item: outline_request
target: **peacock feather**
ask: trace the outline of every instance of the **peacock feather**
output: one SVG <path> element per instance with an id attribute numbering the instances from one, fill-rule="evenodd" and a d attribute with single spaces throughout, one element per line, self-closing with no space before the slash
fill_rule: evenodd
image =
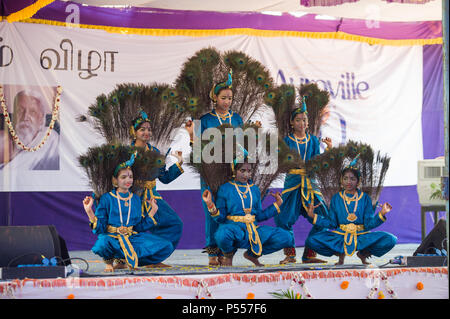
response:
<path id="1" fill-rule="evenodd" d="M 236 51 L 230 51 L 223 53 L 219 52 L 216 48 L 210 47 L 198 51 L 183 64 L 182 69 L 175 82 L 176 89 L 179 93 L 178 102 L 188 108 L 188 111 L 193 118 L 198 118 L 202 115 L 210 111 L 213 107 L 213 103 L 210 97 L 210 91 L 215 84 L 226 81 L 228 73 L 232 70 L 232 79 L 233 101 L 231 109 L 239 114 L 245 122 L 264 104 L 264 98 L 267 93 L 273 86 L 273 81 L 268 70 L 259 62 L 242 52 Z M 189 106 L 191 101 L 195 101 L 195 105 Z"/>
<path id="2" fill-rule="evenodd" d="M 170 139 L 173 130 L 181 126 L 185 119 L 188 113 L 184 106 L 177 103 L 178 92 L 168 84 L 154 83 L 148 85 L 124 83 L 126 84 L 118 84 L 114 90 L 107 95 L 102 94 L 97 97 L 95 103 L 88 107 L 88 115 L 83 115 L 78 118 L 79 121 L 87 121 L 104 137 L 108 143 L 115 141 L 119 141 L 124 144 L 129 143 L 132 138 L 130 134 L 130 127 L 133 120 L 139 116 L 139 111 L 142 110 L 149 115 L 152 135 L 150 143 L 159 148 L 164 148 Z"/>
<path id="3" fill-rule="evenodd" d="M 252 163 L 252 174 L 251 178 L 256 185 L 260 188 L 263 200 L 269 189 L 272 183 L 279 179 L 282 173 L 286 173 L 291 169 L 304 165 L 297 153 L 289 149 L 283 140 L 276 135 L 271 136 L 269 132 L 261 132 L 255 124 L 247 123 L 242 128 L 244 133 L 241 139 L 236 135 L 230 136 L 226 134 L 226 128 L 232 129 L 232 125 L 224 124 L 218 127 L 222 134 L 219 138 L 216 138 L 209 141 L 203 140 L 200 147 L 202 156 L 198 158 L 195 151 L 191 153 L 190 162 L 186 164 L 191 166 L 194 172 L 200 175 L 215 196 L 219 187 L 230 180 L 233 174 L 231 166 L 231 161 L 239 156 L 238 149 L 242 146 L 248 153 L 248 162 Z M 219 153 L 216 161 L 210 163 L 206 161 L 204 155 L 209 153 L 214 156 L 218 151 Z M 271 138 L 278 142 L 274 146 L 275 159 L 270 156 Z"/>
<path id="4" fill-rule="evenodd" d="M 370 145 L 361 142 L 349 141 L 346 144 L 334 147 L 323 153 L 314 157 L 305 163 L 308 175 L 316 180 L 318 187 L 324 196 L 325 201 L 329 204 L 333 195 L 341 190 L 340 180 L 342 170 L 348 166 L 358 156 L 355 166 L 361 172 L 361 190 L 366 193 L 371 197 L 374 207 L 378 201 L 383 185 L 386 173 L 389 167 L 390 157 L 381 154 L 380 151 L 375 152 Z"/>
<path id="5" fill-rule="evenodd" d="M 329 103 L 329 93 L 325 90 L 321 90 L 316 83 L 309 83 L 307 84 L 303 84 L 298 87 L 293 85 L 285 84 L 275 87 L 266 94 L 265 98 L 265 102 L 272 107 L 275 115 L 275 124 L 281 136 L 286 136 L 291 132 L 290 121 L 290 117 L 293 110 L 300 106 L 300 102 L 298 102 L 297 92 L 301 99 L 305 98 L 305 102 L 307 107 L 309 133 L 319 137 L 320 130 L 328 103 Z"/>
<path id="6" fill-rule="evenodd" d="M 97 199 L 101 197 L 104 193 L 111 191 L 113 189 L 112 180 L 111 180 L 115 170 L 118 165 L 130 159 L 131 155 L 137 151 L 132 168 L 134 181 L 131 191 L 137 193 L 142 192 L 142 184 L 138 181 L 152 180 L 158 176 L 160 168 L 164 166 L 164 157 L 159 153 L 155 151 L 150 151 L 143 148 L 120 144 L 121 143 L 114 143 L 110 144 L 105 144 L 89 148 L 86 153 L 78 157 L 78 162 L 86 173 L 90 185 Z"/>

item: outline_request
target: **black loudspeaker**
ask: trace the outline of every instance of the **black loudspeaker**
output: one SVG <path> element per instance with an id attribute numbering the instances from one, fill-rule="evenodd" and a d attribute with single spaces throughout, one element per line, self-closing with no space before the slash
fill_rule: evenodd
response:
<path id="1" fill-rule="evenodd" d="M 441 218 L 432 230 L 425 238 L 416 250 L 413 255 L 414 257 L 418 254 L 434 254 L 435 252 L 434 248 L 440 250 L 444 249 L 447 250 L 446 243 L 446 221 Z"/>
<path id="2" fill-rule="evenodd" d="M 70 259 L 64 239 L 57 233 L 55 226 L 51 225 L 46 225 L 42 226 L 0 226 L 0 267 L 16 267 L 20 265 L 42 264 L 42 256 L 49 258 L 56 257 L 59 265 L 66 265 L 70 264 Z"/>

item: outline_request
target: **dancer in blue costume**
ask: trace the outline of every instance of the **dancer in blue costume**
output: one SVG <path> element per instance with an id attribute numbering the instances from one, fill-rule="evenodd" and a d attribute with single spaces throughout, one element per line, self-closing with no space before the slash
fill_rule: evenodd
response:
<path id="1" fill-rule="evenodd" d="M 212 218 L 220 224 L 215 234 L 216 241 L 224 256 L 221 264 L 224 266 L 231 266 L 233 257 L 238 248 L 242 248 L 247 249 L 243 256 L 258 266 L 262 266 L 258 259 L 261 255 L 265 255 L 293 245 L 293 238 L 289 232 L 280 228 L 263 225 L 257 225 L 257 223 L 271 218 L 279 213 L 282 200 L 280 193 L 270 194 L 277 200 L 273 204 L 263 210 L 261 206 L 261 195 L 258 186 L 253 184 L 250 178 L 252 170 L 251 164 L 245 162 L 237 164 L 233 161 L 232 165 L 233 176 L 229 182 L 224 184 L 219 188 L 215 205 L 212 199 L 211 192 L 207 190 L 203 193 L 203 199 Z"/>
<path id="2" fill-rule="evenodd" d="M 212 111 L 205 114 L 200 118 L 201 123 L 199 136 L 205 132 L 208 128 L 215 128 L 220 126 L 223 124 L 229 124 L 235 128 L 243 126 L 243 121 L 240 115 L 230 110 L 233 98 L 232 85 L 232 72 L 229 72 L 227 81 L 221 82 L 213 86 L 210 92 L 210 97 L 213 102 L 215 107 Z M 202 201 L 203 208 L 205 213 L 205 249 L 208 254 L 210 266 L 219 265 L 222 257 L 215 238 L 215 234 L 219 225 L 210 215 L 204 202 Z M 201 195 L 206 190 L 210 189 L 209 188 L 201 177 Z"/>
<path id="3" fill-rule="evenodd" d="M 144 191 L 141 197 L 143 202 L 146 214 L 150 212 L 151 208 L 148 204 L 148 199 L 156 199 L 158 207 L 158 213 L 155 215 L 156 225 L 149 231 L 153 234 L 161 237 L 171 242 L 174 250 L 177 246 L 182 234 L 183 222 L 176 213 L 160 195 L 156 189 L 156 180 L 144 181 Z M 158 149 L 148 143 L 151 137 L 150 120 L 148 116 L 145 112 L 141 111 L 140 116 L 133 121 L 130 131 L 133 140 L 131 145 L 140 147 L 160 153 Z M 167 169 L 166 166 L 162 167 L 157 178 L 164 184 L 170 183 L 183 173 L 182 164 L 182 156 L 181 152 L 175 152 L 170 155 L 175 156 L 178 161 Z M 186 129 L 193 129 L 187 126 Z"/>
<path id="4" fill-rule="evenodd" d="M 105 271 L 110 272 L 121 267 L 120 263 L 116 269 L 113 264 L 115 259 L 124 259 L 130 268 L 149 265 L 164 266 L 161 262 L 167 258 L 173 251 L 173 246 L 170 242 L 158 236 L 145 232 L 154 228 L 156 224 L 154 217 L 159 208 L 155 199 L 151 199 L 148 204 L 152 208 L 144 214 L 140 197 L 130 192 L 133 181 L 133 172 L 131 168 L 134 162 L 134 153 L 129 160 L 118 165 L 112 178 L 113 185 L 117 185 L 116 189 L 102 195 L 94 213 L 93 209 L 94 199 L 88 195 L 83 201 L 84 208 L 89 218 L 93 232 L 98 238 L 92 249 L 94 253 L 102 257 L 106 265 Z"/>
<path id="5" fill-rule="evenodd" d="M 324 204 L 317 207 L 316 212 L 322 216 L 327 216 L 327 209 L 320 192 L 314 184 L 314 181 L 306 176 L 306 172 L 304 168 L 292 169 L 286 176 L 282 193 L 283 203 L 280 214 L 274 218 L 277 226 L 290 232 L 293 238 L 294 246 L 283 249 L 286 256 L 279 264 L 292 263 L 296 263 L 296 258 L 295 241 L 292 227 L 298 219 L 300 215 L 307 217 L 307 209 L 310 203 L 316 204 L 320 203 Z M 305 161 L 309 160 L 320 153 L 320 143 L 317 137 L 307 132 L 308 124 L 308 118 L 305 100 L 303 97 L 302 106 L 297 108 L 291 113 L 290 122 L 293 132 L 283 139 L 290 148 L 298 152 L 301 158 Z M 316 252 L 306 245 L 305 246 L 302 258 L 302 263 L 325 263 L 326 261 L 316 258 Z M 331 148 L 332 142 L 330 138 L 325 138 L 321 140 L 327 145 L 327 148 Z M 313 226 L 308 236 L 310 236 L 321 229 L 317 226 Z"/>
<path id="6" fill-rule="evenodd" d="M 387 253 L 395 246 L 397 239 L 394 235 L 381 231 L 370 231 L 386 221 L 386 214 L 391 211 L 392 207 L 389 203 L 384 203 L 379 213 L 375 215 L 370 196 L 357 188 L 361 178 L 360 172 L 351 164 L 342 171 L 341 178 L 341 184 L 343 190 L 334 195 L 331 200 L 328 217 L 314 213 L 314 208 L 317 207 L 310 204 L 307 211 L 310 223 L 324 228 L 320 231 L 315 233 L 307 238 L 306 244 L 323 256 L 339 255 L 339 260 L 337 265 L 342 265 L 346 256 L 352 256 L 356 251 L 363 264 L 368 264 L 366 259 L 372 255 L 379 257 Z"/>

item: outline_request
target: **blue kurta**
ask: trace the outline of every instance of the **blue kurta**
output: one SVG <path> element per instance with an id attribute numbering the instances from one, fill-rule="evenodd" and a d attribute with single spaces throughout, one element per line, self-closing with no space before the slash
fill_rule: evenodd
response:
<path id="1" fill-rule="evenodd" d="M 257 223 L 263 221 L 275 216 L 279 213 L 279 208 L 275 203 L 263 210 L 261 206 L 261 195 L 258 186 L 250 183 L 250 190 L 241 198 L 236 188 L 236 184 L 242 193 L 247 191 L 246 185 L 233 181 L 221 185 L 217 194 L 216 206 L 217 212 L 211 217 L 220 224 L 215 234 L 215 238 L 219 248 L 225 253 L 235 252 L 239 248 L 247 249 L 249 254 L 255 256 L 259 256 L 272 253 L 279 250 L 293 245 L 293 240 L 289 232 L 280 228 L 263 225 Z M 245 215 L 243 204 L 247 208 L 251 208 L 250 214 L 254 217 L 254 222 L 248 223 L 238 220 Z"/>
<path id="2" fill-rule="evenodd" d="M 134 267 L 160 263 L 164 260 L 172 253 L 173 249 L 172 244 L 168 241 L 158 236 L 145 232 L 153 229 L 156 223 L 153 217 L 147 214 L 143 214 L 140 197 L 132 193 L 131 201 L 131 205 L 126 206 L 126 201 L 119 199 L 115 190 L 105 194 L 101 197 L 98 205 L 95 210 L 96 221 L 93 224 L 93 233 L 99 236 L 92 249 L 93 252 L 105 259 L 125 259 L 130 266 Z M 110 228 L 117 228 L 123 226 L 128 227 L 132 226 L 132 232 L 128 235 L 122 235 L 114 231 Z M 129 195 L 120 193 L 119 194 L 123 199 Z M 119 201 L 122 214 L 122 220 L 120 217 Z"/>
<path id="3" fill-rule="evenodd" d="M 156 188 L 156 180 L 146 181 L 146 186 L 141 198 L 144 202 L 144 206 L 147 213 L 151 210 L 151 206 L 146 203 L 146 199 L 155 198 L 158 206 L 158 210 L 154 217 L 156 221 L 156 227 L 154 227 L 149 231 L 153 234 L 161 237 L 171 242 L 174 250 L 176 248 L 182 235 L 183 223 L 176 213 L 157 191 Z M 165 166 L 160 169 L 158 177 L 157 177 L 162 183 L 167 184 L 174 180 L 183 173 L 183 170 L 179 164 L 175 163 L 167 170 Z M 152 151 L 160 152 L 157 148 L 147 143 L 147 148 Z M 135 145 L 133 141 L 131 145 Z"/>
<path id="4" fill-rule="evenodd" d="M 323 204 L 315 209 L 315 213 L 325 216 L 327 215 L 327 207 L 318 188 L 313 180 L 307 177 L 304 169 L 295 169 L 286 175 L 282 195 L 283 203 L 281 207 L 281 213 L 275 217 L 275 222 L 277 226 L 289 231 L 294 239 L 293 229 L 292 227 L 301 215 L 308 219 L 306 210 L 310 203 L 314 203 L 314 205 Z M 306 138 L 297 143 L 293 134 L 286 136 L 284 140 L 290 149 L 299 152 L 301 158 L 307 161 L 320 153 L 320 143 L 317 137 L 307 133 Z M 308 236 L 309 236 L 320 230 L 319 226 L 313 226 Z M 294 244 L 292 247 L 295 247 L 295 239 Z"/>
<path id="5" fill-rule="evenodd" d="M 243 121 L 239 114 L 234 112 L 230 111 L 230 115 L 223 119 L 221 117 L 220 121 L 215 109 L 210 112 L 205 114 L 200 118 L 201 123 L 200 132 L 201 135 L 206 129 L 218 127 L 223 124 L 231 124 L 235 128 L 243 126 Z M 205 215 L 205 235 L 206 247 L 211 247 L 215 248 L 217 245 L 215 238 L 215 233 L 219 225 L 211 218 L 206 205 L 202 199 L 202 203 Z M 201 194 L 209 188 L 206 184 L 202 178 L 200 179 L 201 185 Z M 209 253 L 209 256 L 214 256 L 217 254 Z"/>
<path id="6" fill-rule="evenodd" d="M 350 257 L 356 251 L 365 250 L 371 254 L 379 257 L 385 254 L 395 246 L 397 239 L 394 235 L 381 231 L 370 231 L 387 220 L 380 213 L 374 214 L 372 203 L 370 196 L 358 190 L 356 198 L 348 202 L 344 201 L 344 190 L 334 195 L 330 204 L 329 214 L 327 217 L 316 215 L 312 222 L 324 228 L 322 230 L 308 237 L 306 242 L 309 247 L 324 256 L 330 256 L 334 254 L 344 254 Z"/>

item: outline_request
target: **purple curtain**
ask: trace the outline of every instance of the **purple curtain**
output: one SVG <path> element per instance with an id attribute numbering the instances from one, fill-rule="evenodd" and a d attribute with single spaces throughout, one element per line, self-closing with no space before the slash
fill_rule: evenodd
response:
<path id="1" fill-rule="evenodd" d="M 361 1 L 359 0 L 301 0 L 300 3 L 301 5 L 306 7 L 323 6 L 335 6 L 340 5 L 346 3 L 351 3 Z M 423 4 L 428 2 L 432 0 L 379 0 L 381 1 L 385 1 L 389 3 L 393 3 L 392 2 L 396 3 L 417 4 Z"/>
<path id="2" fill-rule="evenodd" d="M 344 3 L 348 3 L 357 2 L 360 0 L 301 0 L 300 3 L 301 5 L 306 7 L 323 6 L 335 6 L 340 5 Z"/>
<path id="3" fill-rule="evenodd" d="M 0 0 L 0 16 L 7 16 L 13 13 L 21 10 L 36 2 L 38 0 Z"/>

